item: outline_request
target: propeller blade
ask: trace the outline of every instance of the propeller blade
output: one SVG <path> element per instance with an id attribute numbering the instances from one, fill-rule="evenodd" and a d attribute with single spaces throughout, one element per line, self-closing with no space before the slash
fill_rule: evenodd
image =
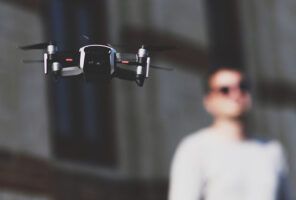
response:
<path id="1" fill-rule="evenodd" d="M 174 70 L 174 68 L 169 68 L 156 66 L 154 65 L 150 65 L 151 68 L 163 70 L 170 71 Z"/>
<path id="2" fill-rule="evenodd" d="M 25 50 L 41 49 L 44 49 L 51 43 L 45 42 L 44 43 L 40 43 L 29 45 L 19 47 L 20 49 Z"/>
<path id="3" fill-rule="evenodd" d="M 88 35 L 82 34 L 82 38 L 88 41 L 90 41 L 90 37 Z"/>
<path id="4" fill-rule="evenodd" d="M 177 48 L 175 46 L 167 45 L 143 45 L 145 49 L 147 49 L 149 51 L 162 51 L 173 50 Z"/>
<path id="5" fill-rule="evenodd" d="M 131 51 L 135 51 L 139 49 L 140 47 L 144 47 L 146 50 L 151 51 L 164 51 L 177 49 L 177 47 L 176 46 L 166 45 L 152 45 L 148 44 L 144 45 L 146 44 L 140 45 L 133 45 L 135 44 L 129 45 L 117 44 L 113 44 L 111 45 L 119 48 L 121 48 L 126 49 Z"/>
<path id="6" fill-rule="evenodd" d="M 43 60 L 22 60 L 23 63 L 42 63 L 45 61 Z"/>
<path id="7" fill-rule="evenodd" d="M 94 39 L 94 36 L 89 35 L 85 34 L 83 34 L 80 36 L 82 45 L 86 45 L 97 44 L 105 45 L 111 47 L 113 47 L 112 43 L 111 45 L 110 42 L 106 41 L 105 41 Z"/>

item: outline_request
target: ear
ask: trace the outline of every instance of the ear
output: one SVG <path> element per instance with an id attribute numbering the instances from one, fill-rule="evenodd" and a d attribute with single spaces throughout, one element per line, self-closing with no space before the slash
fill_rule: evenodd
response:
<path id="1" fill-rule="evenodd" d="M 211 104 L 210 97 L 211 96 L 208 95 L 204 96 L 203 100 L 203 104 L 205 109 L 208 113 L 211 113 Z"/>
<path id="2" fill-rule="evenodd" d="M 251 94 L 247 94 L 247 98 L 246 96 L 248 103 L 247 102 L 248 106 L 247 110 L 250 110 L 253 104 L 252 98 Z"/>

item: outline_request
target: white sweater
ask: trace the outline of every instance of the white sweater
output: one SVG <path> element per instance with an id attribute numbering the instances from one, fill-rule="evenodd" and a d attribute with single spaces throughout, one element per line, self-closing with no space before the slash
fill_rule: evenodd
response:
<path id="1" fill-rule="evenodd" d="M 251 140 L 239 141 L 231 140 L 219 134 L 212 133 L 209 127 L 186 137 L 178 147 L 173 160 L 170 177 L 169 194 L 169 200 L 201 200 L 199 199 L 211 200 L 283 200 L 288 198 L 279 197 L 279 188 L 283 186 L 283 181 L 286 177 L 286 163 L 281 145 L 275 141 L 267 141 Z"/>

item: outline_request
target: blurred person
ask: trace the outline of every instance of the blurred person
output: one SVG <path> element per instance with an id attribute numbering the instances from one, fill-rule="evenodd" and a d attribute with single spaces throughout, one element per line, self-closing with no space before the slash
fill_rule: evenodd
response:
<path id="1" fill-rule="evenodd" d="M 179 145 L 176 151 L 173 159 L 171 168 L 168 199 L 171 200 L 280 200 L 290 200 L 287 178 L 287 167 L 284 152 L 280 143 L 274 140 L 261 140 L 253 138 L 246 129 L 245 121 L 246 113 L 250 109 L 252 101 L 245 75 L 236 68 L 226 67 L 219 67 L 208 74 L 207 85 L 208 89 L 204 98 L 204 106 L 207 111 L 213 118 L 213 123 L 209 126 L 184 138 Z"/>

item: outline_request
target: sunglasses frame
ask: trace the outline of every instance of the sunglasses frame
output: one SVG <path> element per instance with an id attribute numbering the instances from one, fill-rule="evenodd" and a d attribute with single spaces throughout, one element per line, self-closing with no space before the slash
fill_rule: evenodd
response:
<path id="1" fill-rule="evenodd" d="M 249 84 L 245 81 L 241 81 L 238 85 L 234 86 L 221 86 L 215 89 L 211 89 L 212 92 L 216 92 L 221 94 L 225 96 L 231 95 L 230 94 L 232 90 L 233 92 L 235 88 L 236 89 L 240 90 L 240 92 L 245 93 L 249 92 L 250 90 Z"/>

